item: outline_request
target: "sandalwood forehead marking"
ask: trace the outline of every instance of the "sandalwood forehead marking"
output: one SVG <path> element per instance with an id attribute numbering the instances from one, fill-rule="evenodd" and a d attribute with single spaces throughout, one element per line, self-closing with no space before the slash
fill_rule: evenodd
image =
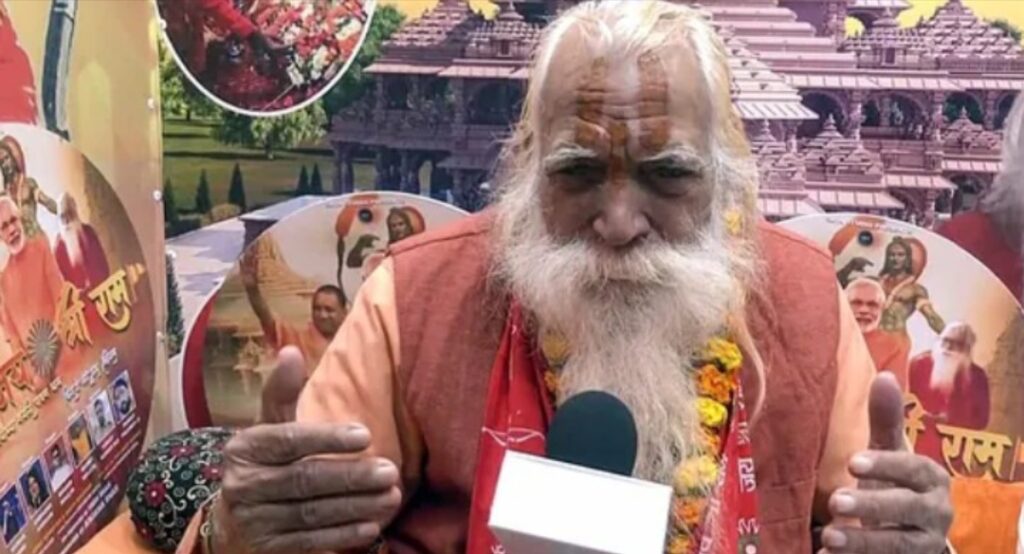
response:
<path id="1" fill-rule="evenodd" d="M 632 72 L 627 65 L 616 72 L 604 57 L 594 60 L 578 84 L 575 97 L 576 115 L 575 138 L 578 144 L 607 147 L 613 164 L 624 163 L 630 144 L 637 145 L 645 152 L 656 152 L 664 148 L 670 140 L 671 122 L 669 115 L 669 81 L 661 58 L 656 52 L 646 52 L 635 59 Z M 612 89 L 625 90 L 634 89 L 633 94 L 621 97 L 612 94 Z"/>

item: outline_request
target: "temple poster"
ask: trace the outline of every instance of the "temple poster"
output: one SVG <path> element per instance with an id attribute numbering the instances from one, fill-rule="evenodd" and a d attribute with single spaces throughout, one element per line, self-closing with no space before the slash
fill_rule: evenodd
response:
<path id="1" fill-rule="evenodd" d="M 115 517 L 129 474 L 146 440 L 158 364 L 158 333 L 164 312 L 163 244 L 160 203 L 161 155 L 155 10 L 149 2 L 46 0 L 0 0 L 0 207 L 0 535 L 0 552 L 44 553 L 73 552 Z"/>
<path id="2" fill-rule="evenodd" d="M 416 195 L 392 192 L 352 194 L 328 199 L 297 212 L 271 227 L 246 248 L 237 264 L 199 314 L 186 339 L 183 367 L 184 410 L 191 427 L 210 425 L 241 426 L 280 420 L 280 408 L 293 409 L 306 376 L 273 376 L 278 351 L 289 344 L 298 347 L 303 356 L 307 375 L 313 371 L 344 318 L 360 286 L 382 260 L 388 248 L 397 242 L 465 216 L 464 212 L 447 204 Z"/>
<path id="3" fill-rule="evenodd" d="M 1006 482 L 1024 482 L 1024 405 L 1020 401 L 1024 378 L 1019 362 L 1024 356 L 1024 311 L 1007 288 L 983 265 L 953 243 L 929 231 L 902 222 L 873 216 L 830 214 L 791 219 L 782 224 L 828 249 L 834 258 L 838 281 L 859 325 L 877 369 L 894 372 L 904 391 L 907 438 L 917 453 L 931 457 L 956 477 L 977 477 Z"/>

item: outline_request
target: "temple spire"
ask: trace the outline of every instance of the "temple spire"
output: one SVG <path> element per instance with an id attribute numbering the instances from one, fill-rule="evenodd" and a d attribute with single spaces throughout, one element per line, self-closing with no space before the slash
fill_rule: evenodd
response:
<path id="1" fill-rule="evenodd" d="M 499 12 L 497 16 L 497 20 L 508 21 L 521 21 L 525 18 L 515 9 L 515 0 L 503 0 L 505 1 L 497 2 L 499 5 Z"/>

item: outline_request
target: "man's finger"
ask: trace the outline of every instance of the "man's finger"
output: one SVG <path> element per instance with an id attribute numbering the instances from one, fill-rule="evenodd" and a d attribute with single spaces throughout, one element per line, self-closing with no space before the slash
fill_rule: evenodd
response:
<path id="1" fill-rule="evenodd" d="M 941 535 L 914 529 L 869 529 L 849 527 L 836 527 L 830 526 L 825 528 L 822 534 L 822 541 L 826 551 L 830 554 L 890 554 L 942 552 L 945 545 L 945 539 Z"/>
<path id="2" fill-rule="evenodd" d="M 949 489 L 949 474 L 931 459 L 906 452 L 869 451 L 854 455 L 849 466 L 851 473 L 860 480 L 880 481 L 893 486 L 907 488 L 917 492 L 927 492 L 938 488 Z"/>
<path id="3" fill-rule="evenodd" d="M 839 490 L 830 498 L 829 509 L 834 516 L 859 519 L 878 523 L 923 529 L 942 527 L 952 518 L 952 513 L 936 492 L 921 494 L 902 487 L 877 490 Z"/>
<path id="4" fill-rule="evenodd" d="M 229 460 L 235 460 L 263 465 L 286 465 L 309 456 L 329 454 L 350 454 L 364 451 L 370 445 L 370 433 L 365 427 L 356 424 L 342 425 L 326 423 L 288 423 L 272 425 L 260 425 L 242 431 L 234 436 L 225 447 L 225 454 Z"/>
<path id="5" fill-rule="evenodd" d="M 389 490 L 379 494 L 342 496 L 287 503 L 260 504 L 239 506 L 235 511 L 236 519 L 255 535 L 298 531 L 323 528 L 369 521 L 385 521 L 390 519 L 401 505 L 401 493 L 397 487 L 393 487 Z"/>
<path id="6" fill-rule="evenodd" d="M 241 471 L 237 478 L 230 474 L 225 476 L 224 492 L 233 503 L 257 504 L 267 502 L 281 502 L 293 500 L 306 500 L 333 496 L 383 492 L 398 485 L 399 477 L 397 468 L 391 462 L 381 459 L 345 460 L 311 459 L 276 468 L 265 468 L 249 472 Z M 236 478 L 242 482 L 234 482 Z"/>
<path id="7" fill-rule="evenodd" d="M 252 544 L 251 549 L 255 554 L 307 554 L 328 551 L 342 551 L 370 546 L 379 536 L 381 532 L 380 524 L 373 522 L 365 522 L 357 524 L 284 534 L 268 534 L 257 540 Z"/>
<path id="8" fill-rule="evenodd" d="M 904 407 L 902 394 L 897 380 L 891 372 L 883 371 L 878 374 L 873 381 L 870 392 L 869 403 L 870 429 L 870 448 L 877 450 L 906 450 L 906 445 L 904 427 Z"/>

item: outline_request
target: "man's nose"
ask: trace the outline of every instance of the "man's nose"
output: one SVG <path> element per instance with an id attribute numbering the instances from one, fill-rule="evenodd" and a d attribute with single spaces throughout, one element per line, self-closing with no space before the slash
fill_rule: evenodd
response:
<path id="1" fill-rule="evenodd" d="M 650 221 L 642 209 L 640 200 L 637 196 L 637 192 L 630 190 L 630 187 L 614 187 L 608 194 L 604 207 L 593 223 L 594 230 L 607 245 L 613 247 L 620 247 L 628 245 L 647 236 L 651 231 Z"/>

